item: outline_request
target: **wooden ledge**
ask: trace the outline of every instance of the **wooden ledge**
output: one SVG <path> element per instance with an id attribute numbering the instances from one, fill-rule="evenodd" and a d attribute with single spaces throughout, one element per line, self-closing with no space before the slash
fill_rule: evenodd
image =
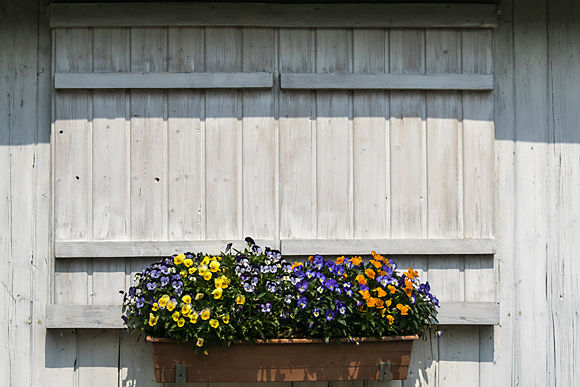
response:
<path id="1" fill-rule="evenodd" d="M 111 306 L 89 305 L 47 305 L 46 312 L 46 324 L 47 328 L 87 328 L 110 329 L 123 328 L 123 322 L 121 318 L 122 312 L 122 306 L 115 305 Z M 499 304 L 494 302 L 443 302 L 439 310 L 438 319 L 440 325 L 495 325 L 499 323 Z"/>

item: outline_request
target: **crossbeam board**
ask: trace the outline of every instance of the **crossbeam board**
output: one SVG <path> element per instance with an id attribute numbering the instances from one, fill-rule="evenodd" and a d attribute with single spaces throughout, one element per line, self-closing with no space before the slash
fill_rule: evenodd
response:
<path id="1" fill-rule="evenodd" d="M 313 254 L 332 255 L 368 255 L 372 250 L 381 254 L 428 255 L 474 255 L 495 254 L 495 239 L 368 239 L 364 240 L 358 239 L 354 240 L 340 239 L 293 239 L 281 241 L 281 252 L 285 255 L 309 255 Z"/>
<path id="2" fill-rule="evenodd" d="M 55 89 L 183 89 L 187 88 L 204 89 L 210 89 L 269 88 L 273 88 L 273 73 L 266 72 L 244 73 L 205 73 L 55 73 Z"/>
<path id="3" fill-rule="evenodd" d="M 209 241 L 115 241 L 108 242 L 104 241 L 98 242 L 55 242 L 55 258 L 132 258 L 155 257 L 166 257 L 176 254 L 185 252 L 202 253 L 215 255 L 220 254 L 226 247 L 228 243 L 233 243 L 232 248 L 242 251 L 248 246 L 245 241 L 213 240 Z M 267 246 L 273 248 L 276 243 L 274 240 L 256 240 L 255 243 L 263 248 Z"/>
<path id="4" fill-rule="evenodd" d="M 174 26 L 227 26 L 280 27 L 368 28 L 395 27 L 497 27 L 497 6 L 492 4 L 363 4 L 312 4 L 200 3 L 194 4 L 157 2 L 153 3 L 50 4 L 49 9 L 51 27 L 104 27 L 125 26 L 129 27 Z"/>
<path id="5" fill-rule="evenodd" d="M 122 306 L 116 305 L 47 305 L 46 314 L 46 328 L 96 328 L 100 329 L 123 328 L 123 323 L 121 316 L 123 312 Z M 499 323 L 499 304 L 494 302 L 451 302 L 442 304 L 438 314 L 439 325 L 494 325 Z"/>
<path id="6" fill-rule="evenodd" d="M 329 74 L 281 73 L 281 89 L 347 89 L 410 90 L 468 90 L 489 91 L 493 90 L 493 75 L 467 74 L 410 75 L 404 74 Z"/>

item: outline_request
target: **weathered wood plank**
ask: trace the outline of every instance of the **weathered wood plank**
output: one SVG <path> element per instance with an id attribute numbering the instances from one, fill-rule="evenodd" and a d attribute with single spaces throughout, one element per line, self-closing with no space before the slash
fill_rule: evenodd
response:
<path id="1" fill-rule="evenodd" d="M 359 27 L 363 28 L 378 27 L 494 27 L 497 23 L 496 6 L 491 4 L 367 4 L 363 7 L 356 4 L 245 4 L 223 3 L 192 4 L 174 3 L 136 3 L 132 4 L 51 4 L 49 8 L 51 20 L 51 27 L 96 26 L 225 26 L 276 27 Z"/>
<path id="2" fill-rule="evenodd" d="M 415 91 L 391 91 L 390 96 L 390 147 L 391 227 L 391 238 L 414 238 L 427 236 L 426 146 L 425 109 L 425 96 L 423 92 Z M 389 33 L 390 50 L 389 65 L 391 74 L 425 74 L 425 34 L 423 30 L 415 29 L 391 29 Z"/>
<path id="3" fill-rule="evenodd" d="M 291 239 L 281 241 L 282 254 L 289 255 L 310 255 L 314 253 L 330 255 L 368 255 L 372 251 L 384 254 L 425 255 L 453 255 L 476 254 L 495 254 L 495 241 L 491 239 L 420 239 L 406 238 L 404 239 Z"/>
<path id="4" fill-rule="evenodd" d="M 265 72 L 199 73 L 165 73 L 161 72 L 155 73 L 98 73 L 55 73 L 55 89 L 186 89 L 190 88 L 197 89 L 214 89 L 273 88 L 273 73 Z"/>
<path id="5" fill-rule="evenodd" d="M 241 250 L 247 245 L 245 241 L 239 240 L 181 240 L 177 241 L 109 241 L 87 242 L 55 242 L 55 256 L 58 258 L 83 258 L 132 257 L 136 258 L 143 257 L 165 257 L 184 252 L 202 252 L 210 254 L 218 254 L 225 249 L 227 244 L 233 243 L 233 248 Z M 260 246 L 274 247 L 276 241 L 270 238 L 270 240 L 256 239 L 256 243 Z"/>
<path id="6" fill-rule="evenodd" d="M 203 239 L 205 231 L 205 167 L 204 163 L 205 153 L 205 93 L 201 90 L 168 90 L 168 165 L 168 240 L 180 240 Z M 205 66 L 204 61 L 204 37 L 203 30 L 199 28 L 168 28 L 168 72 L 184 72 L 203 71 Z"/>
<path id="7" fill-rule="evenodd" d="M 316 147 L 316 125 L 313 119 L 314 107 L 313 95 L 311 91 L 288 91 L 282 90 L 279 97 L 279 149 L 280 171 L 280 238 L 307 238 L 315 235 L 316 225 L 316 183 L 315 157 Z M 308 29 L 280 29 L 279 37 L 279 71 L 306 73 L 313 71 L 314 55 L 314 45 L 311 38 L 312 32 Z"/>
<path id="8" fill-rule="evenodd" d="M 206 189 L 206 238 L 211 239 L 233 238 L 242 239 L 242 175 L 241 98 L 238 91 L 208 91 L 206 93 L 205 143 Z M 212 47 L 211 51 L 206 49 L 205 59 L 206 71 L 226 71 L 230 72 L 242 70 L 242 35 L 240 29 L 232 28 L 205 28 L 205 47 Z"/>
<path id="9" fill-rule="evenodd" d="M 390 169 L 388 163 L 389 157 L 388 100 L 384 91 L 356 91 L 353 96 L 353 198 L 354 238 L 383 238 L 390 235 Z M 366 29 L 353 31 L 353 65 L 355 74 L 378 73 L 383 73 L 388 70 L 388 65 L 385 61 L 388 50 L 388 34 L 382 29 Z"/>
<path id="10" fill-rule="evenodd" d="M 350 139 L 350 108 L 351 102 L 348 93 L 343 91 L 318 91 L 316 97 L 316 136 L 317 218 L 317 236 L 321 238 L 346 238 L 351 236 L 352 228 L 350 213 L 352 203 L 350 195 L 351 190 L 350 171 L 351 158 Z M 316 73 L 344 73 L 349 71 L 349 31 L 344 29 L 317 29 L 316 34 Z"/>
<path id="11" fill-rule="evenodd" d="M 130 229 L 131 240 L 163 240 L 167 238 L 167 157 L 166 95 L 160 90 L 153 91 L 132 91 L 130 102 L 130 123 L 131 127 L 130 152 L 130 174 L 131 178 L 130 199 L 130 209 L 131 217 Z M 167 34 L 163 28 L 132 28 L 131 33 L 131 71 L 138 72 L 152 72 L 165 71 L 166 67 Z"/>
<path id="12" fill-rule="evenodd" d="M 305 74 L 281 73 L 281 89 L 366 89 L 371 90 L 375 89 L 384 90 L 485 90 L 489 91 L 493 90 L 493 75 L 444 74 L 418 75 L 396 74 Z M 70 78 L 78 75 L 65 75 Z"/>
<path id="13" fill-rule="evenodd" d="M 255 238 L 270 239 L 276 238 L 276 206 L 276 161 L 278 153 L 278 144 L 277 121 L 275 115 L 275 105 L 274 90 L 267 91 L 244 91 L 242 97 L 242 172 L 243 210 L 242 225 L 243 235 L 250 235 Z M 274 38 L 275 34 L 274 29 L 256 28 L 242 28 L 243 71 L 272 71 L 274 67 L 274 59 L 277 55 Z"/>
<path id="14" fill-rule="evenodd" d="M 106 330 L 102 329 L 96 330 L 78 330 L 78 334 L 77 338 L 79 345 L 77 355 L 78 379 L 79 386 L 102 386 L 106 385 L 110 386 L 116 384 L 118 379 L 119 348 L 120 340 L 120 336 L 124 332 L 117 330 Z"/>
<path id="15" fill-rule="evenodd" d="M 93 328 L 98 329 L 119 328 L 123 328 L 123 322 L 121 318 L 122 313 L 122 306 L 116 305 L 101 306 L 99 305 L 47 305 L 47 311 L 46 322 L 47 328 Z M 498 323 L 499 319 L 499 307 L 497 303 L 471 303 L 452 302 L 443 304 L 439 310 L 438 317 L 440 325 L 493 325 Z"/>

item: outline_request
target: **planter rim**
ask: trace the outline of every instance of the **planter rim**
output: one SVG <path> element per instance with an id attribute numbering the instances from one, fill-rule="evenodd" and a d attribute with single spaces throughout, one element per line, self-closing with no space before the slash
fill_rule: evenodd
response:
<path id="1" fill-rule="evenodd" d="M 250 342 L 237 342 L 234 344 L 244 344 L 248 345 L 255 344 L 302 344 L 327 343 L 322 339 L 271 339 L 267 340 L 259 340 L 254 343 Z M 362 342 L 378 342 L 391 341 L 414 340 L 420 337 L 417 335 L 409 335 L 407 336 L 390 336 L 377 338 L 373 337 L 365 337 L 359 338 L 355 341 Z M 145 341 L 155 343 L 175 343 L 176 341 L 170 338 L 158 338 L 147 336 Z M 340 338 L 339 341 L 343 343 L 347 343 L 351 342 L 350 339 L 344 338 Z M 329 343 L 336 342 L 336 339 L 331 339 Z"/>

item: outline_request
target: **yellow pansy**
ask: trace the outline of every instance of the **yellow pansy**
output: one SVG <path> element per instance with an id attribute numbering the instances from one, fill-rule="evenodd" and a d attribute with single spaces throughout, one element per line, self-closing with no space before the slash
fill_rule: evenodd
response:
<path id="1" fill-rule="evenodd" d="M 407 277 L 411 278 L 409 279 L 419 278 L 418 272 L 410 267 L 409 267 L 407 272 L 405 273 Z"/>
<path id="2" fill-rule="evenodd" d="M 219 270 L 220 264 L 219 262 L 215 261 L 211 261 L 209 265 L 209 268 L 211 272 L 217 272 Z"/>
<path id="3" fill-rule="evenodd" d="M 193 301 L 192 300 L 190 295 L 186 295 L 182 297 L 182 301 L 187 304 L 189 304 Z"/>
<path id="4" fill-rule="evenodd" d="M 173 311 L 177 305 L 177 301 L 175 300 L 171 300 L 167 302 L 167 310 L 169 311 Z"/>
<path id="5" fill-rule="evenodd" d="M 161 307 L 165 307 L 170 300 L 170 297 L 167 295 L 163 295 L 159 300 L 159 306 Z"/>
<path id="6" fill-rule="evenodd" d="M 159 310 L 159 306 L 158 303 L 154 303 L 152 307 L 153 312 L 154 311 L 158 311 Z"/>
<path id="7" fill-rule="evenodd" d="M 221 288 L 221 287 L 223 283 L 223 279 L 220 277 L 219 277 L 215 279 L 214 282 L 216 288 Z"/>
<path id="8" fill-rule="evenodd" d="M 227 288 L 231 281 L 229 278 L 224 275 L 222 275 L 221 278 L 223 282 L 221 287 L 224 289 Z"/>
<path id="9" fill-rule="evenodd" d="M 194 274 L 197 270 L 197 268 L 195 267 L 190 267 L 188 270 L 189 274 Z"/>
<path id="10" fill-rule="evenodd" d="M 235 300 L 237 304 L 242 305 L 246 304 L 245 303 L 245 296 L 243 295 L 238 295 Z"/>
<path id="11" fill-rule="evenodd" d="M 184 323 L 185 325 L 185 320 L 182 318 L 180 318 L 177 322 L 178 327 L 183 327 Z"/>
<path id="12" fill-rule="evenodd" d="M 396 290 L 396 287 L 392 285 L 389 285 L 387 286 L 391 294 L 394 294 Z"/>
<path id="13" fill-rule="evenodd" d="M 180 274 L 183 278 L 187 277 L 188 273 L 186 270 L 182 270 L 180 273 Z"/>
<path id="14" fill-rule="evenodd" d="M 364 276 L 359 274 L 358 276 L 357 274 L 356 280 L 359 284 L 366 285 L 367 283 L 367 281 Z"/>
<path id="15" fill-rule="evenodd" d="M 393 325 L 394 319 L 395 318 L 391 315 L 387 315 L 387 319 L 388 319 L 390 325 Z"/>
<path id="16" fill-rule="evenodd" d="M 208 271 L 208 269 L 207 265 L 202 265 L 198 267 L 198 273 L 201 277 L 202 276 Z"/>
<path id="17" fill-rule="evenodd" d="M 401 315 L 408 315 L 408 310 L 409 312 L 410 308 L 408 305 L 397 304 L 397 310 L 398 308 L 401 312 Z"/>
<path id="18" fill-rule="evenodd" d="M 183 304 L 181 309 L 181 313 L 183 316 L 187 316 L 191 313 L 192 309 L 192 308 L 191 304 Z"/>
<path id="19" fill-rule="evenodd" d="M 338 264 L 343 264 L 345 259 L 345 258 L 346 257 L 342 256 L 340 258 L 339 256 L 336 260 L 337 265 Z"/>
<path id="20" fill-rule="evenodd" d="M 378 261 L 374 260 L 370 260 L 371 264 L 372 263 L 374 267 L 378 269 L 382 267 L 382 263 Z"/>
<path id="21" fill-rule="evenodd" d="M 221 288 L 217 288 L 211 293 L 214 295 L 214 299 L 220 299 L 222 296 L 223 290 Z"/>
<path id="22" fill-rule="evenodd" d="M 196 312 L 194 312 L 190 314 L 189 319 L 190 317 L 190 322 L 195 324 L 197 321 L 199 317 L 199 314 Z"/>
<path id="23" fill-rule="evenodd" d="M 362 262 L 362 258 L 360 256 L 358 257 L 355 256 L 350 259 L 350 262 L 355 265 L 360 265 Z"/>
<path id="24" fill-rule="evenodd" d="M 228 324 L 230 320 L 230 316 L 228 315 L 226 316 L 224 316 L 223 319 L 224 323 Z"/>
<path id="25" fill-rule="evenodd" d="M 187 267 L 189 267 L 193 265 L 193 260 L 189 258 L 183 261 L 183 264 Z"/>
<path id="26" fill-rule="evenodd" d="M 204 342 L 204 339 L 202 338 L 198 338 L 196 345 L 199 347 L 202 347 Z"/>
<path id="27" fill-rule="evenodd" d="M 208 308 L 201 310 L 201 316 L 202 320 L 206 320 L 209 319 L 210 315 L 210 309 Z"/>
<path id="28" fill-rule="evenodd" d="M 369 278 L 374 279 L 376 275 L 376 273 L 371 269 L 367 269 L 366 268 L 365 273 Z"/>
<path id="29" fill-rule="evenodd" d="M 367 290 L 363 290 L 358 292 L 364 297 L 362 298 L 366 300 L 370 298 L 370 292 Z"/>
<path id="30" fill-rule="evenodd" d="M 213 328 L 217 328 L 219 325 L 219 321 L 215 319 L 211 319 L 209 322 L 210 326 Z"/>
<path id="31" fill-rule="evenodd" d="M 184 260 L 185 259 L 185 255 L 183 254 L 178 254 L 178 255 L 174 257 L 174 263 L 177 265 L 181 264 Z"/>
<path id="32" fill-rule="evenodd" d="M 382 288 L 378 288 L 373 291 L 377 291 L 377 296 L 379 297 L 383 297 L 387 295 L 386 291 Z"/>
<path id="33" fill-rule="evenodd" d="M 199 300 L 203 298 L 204 297 L 204 293 L 198 293 L 195 298 L 195 300 Z"/>
<path id="34" fill-rule="evenodd" d="M 174 321 L 178 321 L 179 317 L 180 317 L 180 313 L 177 311 L 172 314 L 172 318 Z"/>
<path id="35" fill-rule="evenodd" d="M 205 256 L 201 263 L 201 265 L 205 265 L 205 266 L 209 264 L 210 260 L 210 257 L 209 256 Z"/>
<path id="36" fill-rule="evenodd" d="M 386 300 L 385 302 L 385 306 L 388 307 L 390 307 L 392 303 L 392 300 Z"/>
<path id="37" fill-rule="evenodd" d="M 206 271 L 203 276 L 206 281 L 209 281 L 212 277 L 212 272 L 210 271 Z"/>
<path id="38" fill-rule="evenodd" d="M 151 313 L 150 314 L 149 325 L 151 326 L 155 326 L 157 323 L 159 317 L 157 317 Z"/>

